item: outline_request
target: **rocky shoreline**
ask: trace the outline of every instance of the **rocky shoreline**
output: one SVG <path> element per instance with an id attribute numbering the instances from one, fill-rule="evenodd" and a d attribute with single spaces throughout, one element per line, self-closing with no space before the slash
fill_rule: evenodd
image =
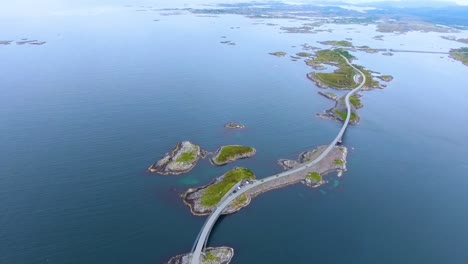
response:
<path id="1" fill-rule="evenodd" d="M 210 247 L 206 248 L 205 255 L 204 259 L 200 262 L 203 264 L 229 264 L 234 254 L 234 249 L 230 247 L 224 246 L 219 247 Z M 190 264 L 192 257 L 192 253 L 187 253 L 185 254 L 181 254 L 171 258 L 166 264 Z"/>
<path id="2" fill-rule="evenodd" d="M 211 163 L 217 166 L 221 166 L 235 161 L 239 159 L 249 158 L 255 155 L 256 153 L 256 149 L 252 147 L 251 146 L 252 151 L 233 155 L 228 157 L 227 159 L 223 161 L 219 161 L 220 154 L 222 153 L 223 149 L 223 148 L 230 147 L 242 147 L 244 146 L 236 145 L 226 145 L 228 146 L 223 146 L 216 151 L 214 155 L 210 160 Z"/>
<path id="3" fill-rule="evenodd" d="M 347 148 L 343 146 L 335 146 L 326 157 L 312 166 L 302 171 L 270 181 L 255 187 L 247 191 L 224 210 L 223 214 L 230 214 L 236 212 L 250 204 L 251 200 L 255 197 L 267 191 L 280 188 L 301 182 L 311 187 L 317 187 L 327 181 L 316 181 L 307 177 L 309 173 L 318 173 L 322 176 L 332 172 L 337 171 L 340 175 L 346 170 Z M 198 216 L 210 214 L 215 206 L 203 206 L 201 203 L 201 198 L 206 188 L 223 180 L 225 173 L 207 185 L 197 188 L 189 188 L 182 196 L 184 202 L 190 209 L 192 214 Z M 310 151 L 306 151 L 300 154 L 298 160 L 292 160 L 282 159 L 277 162 L 286 170 L 300 166 L 304 163 L 314 160 L 327 148 L 327 144 L 316 148 Z M 261 178 L 256 181 L 262 181 Z"/>
<path id="4" fill-rule="evenodd" d="M 319 93 L 322 95 L 334 101 L 335 101 L 335 106 L 321 113 L 316 114 L 316 117 L 326 119 L 342 121 L 344 122 L 346 118 L 347 114 L 347 109 L 346 104 L 343 97 L 336 99 L 331 96 L 327 95 L 323 93 Z M 360 121 L 360 117 L 357 111 L 357 108 L 361 108 L 363 106 L 361 105 L 357 107 L 355 107 L 352 103 L 350 104 L 351 108 L 351 117 L 349 121 L 349 123 L 353 125 L 357 125 Z"/>
<path id="5" fill-rule="evenodd" d="M 302 164 L 310 161 L 314 159 L 319 155 L 325 150 L 327 146 L 321 146 L 311 151 L 305 151 L 300 154 L 297 160 L 280 159 L 277 163 L 281 166 L 286 170 L 292 169 L 302 165 Z M 342 164 L 334 164 L 336 167 L 328 169 L 318 173 L 322 176 L 334 171 L 338 171 L 339 175 L 342 175 L 343 172 L 347 170 L 346 166 L 346 162 L 348 151 L 346 147 L 342 146 L 334 147 L 341 151 L 342 156 L 337 159 L 343 161 Z M 327 182 L 323 180 L 315 180 L 311 178 L 307 177 L 301 182 L 310 187 L 318 187 Z"/>
<path id="6" fill-rule="evenodd" d="M 177 144 L 172 151 L 165 154 L 163 158 L 152 164 L 147 170 L 151 173 L 157 173 L 165 175 L 175 175 L 188 172 L 194 168 L 200 158 L 205 158 L 207 152 L 203 150 L 198 146 L 189 141 L 182 141 Z"/>
<path id="7" fill-rule="evenodd" d="M 227 173 L 234 170 L 239 169 L 239 166 L 233 169 L 216 178 L 208 184 L 201 187 L 195 188 L 190 188 L 181 196 L 185 204 L 189 207 L 192 214 L 198 216 L 209 215 L 216 206 L 217 205 L 208 206 L 202 205 L 202 197 L 204 193 L 209 186 L 213 185 L 222 181 Z M 229 214 L 237 211 L 246 206 L 250 203 L 250 199 L 246 199 L 243 203 L 236 203 L 236 207 L 231 208 L 231 206 L 226 209 L 222 214 Z"/>

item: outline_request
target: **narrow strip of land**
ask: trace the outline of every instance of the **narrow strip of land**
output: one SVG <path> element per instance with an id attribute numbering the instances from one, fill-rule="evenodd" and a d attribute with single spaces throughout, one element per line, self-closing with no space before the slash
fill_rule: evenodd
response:
<path id="1" fill-rule="evenodd" d="M 341 55 L 340 55 L 346 62 L 350 66 L 362 76 L 362 81 L 359 86 L 349 92 L 345 98 L 345 102 L 347 109 L 347 116 L 343 125 L 337 136 L 334 139 L 320 155 L 314 160 L 304 164 L 304 165 L 263 179 L 254 181 L 236 192 L 232 191 L 239 185 L 235 185 L 221 200 L 214 209 L 205 222 L 195 242 L 192 252 L 191 264 L 199 264 L 202 252 L 206 245 L 212 228 L 223 211 L 237 198 L 249 190 L 260 185 L 300 172 L 316 164 L 329 154 L 332 149 L 337 143 L 342 141 L 343 136 L 349 123 L 351 116 L 351 108 L 350 97 L 362 88 L 366 82 L 366 76 L 361 71 L 351 64 L 347 58 Z"/>

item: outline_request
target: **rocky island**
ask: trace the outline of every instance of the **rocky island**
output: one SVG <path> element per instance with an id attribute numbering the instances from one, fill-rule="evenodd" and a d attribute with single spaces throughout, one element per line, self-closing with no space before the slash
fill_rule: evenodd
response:
<path id="1" fill-rule="evenodd" d="M 343 146 L 335 146 L 329 155 L 332 155 L 332 157 L 327 157 L 328 161 L 328 167 L 323 166 L 319 169 L 313 170 L 309 170 L 305 175 L 304 179 L 301 179 L 302 183 L 310 187 L 317 187 L 325 183 L 323 176 L 330 172 L 337 171 L 340 177 L 346 169 L 347 148 Z M 315 159 L 325 150 L 327 146 L 326 145 L 320 146 L 315 149 L 311 151 L 302 152 L 299 156 L 298 160 L 279 159 L 278 164 L 280 165 L 286 170 L 292 169 L 302 165 Z"/>
<path id="2" fill-rule="evenodd" d="M 219 166 L 232 162 L 236 160 L 245 158 L 252 157 L 256 152 L 255 148 L 247 146 L 235 145 L 229 145 L 227 146 L 223 146 L 219 149 L 216 152 L 213 158 L 211 158 L 211 162 L 216 165 Z"/>
<path id="3" fill-rule="evenodd" d="M 152 173 L 157 173 L 165 175 L 173 174 L 174 175 L 188 172 L 194 167 L 199 159 L 205 157 L 205 152 L 198 146 L 189 141 L 182 141 L 177 144 L 171 152 L 165 154 L 163 158 L 151 165 L 147 170 Z"/>
<path id="4" fill-rule="evenodd" d="M 210 214 L 212 210 L 229 190 L 240 181 L 246 181 L 255 179 L 254 173 L 250 170 L 245 168 L 237 167 L 216 178 L 210 184 L 197 188 L 189 188 L 182 196 L 184 203 L 190 207 L 192 214 L 197 215 L 206 215 Z M 232 210 L 229 208 L 224 213 L 231 213 L 247 205 L 249 201 L 244 197 L 242 196 L 232 203 L 236 206 Z"/>
<path id="5" fill-rule="evenodd" d="M 231 121 L 231 122 L 226 123 L 224 126 L 225 128 L 234 129 L 241 129 L 246 127 L 242 124 L 234 122 Z"/>
<path id="6" fill-rule="evenodd" d="M 347 51 L 342 49 L 328 49 L 317 51 L 315 57 L 306 61 L 307 65 L 311 66 L 316 69 L 321 65 L 325 64 L 334 66 L 339 68 L 330 73 L 318 72 L 312 72 L 306 75 L 308 78 L 316 83 L 319 87 L 323 88 L 346 89 L 353 89 L 360 81 L 361 77 L 355 73 L 354 69 L 347 64 L 341 55 L 351 61 L 357 59 Z M 355 65 L 355 67 L 362 71 L 366 77 L 366 82 L 362 89 L 365 90 L 371 90 L 375 88 L 383 88 L 384 86 L 378 82 L 372 74 L 374 72 L 367 70 L 361 66 Z"/>
<path id="7" fill-rule="evenodd" d="M 282 57 L 286 55 L 286 52 L 281 51 L 277 51 L 275 52 L 270 53 L 268 54 L 276 56 L 278 57 Z"/>
<path id="8" fill-rule="evenodd" d="M 203 264 L 229 264 L 234 254 L 234 250 L 233 248 L 222 246 L 224 247 L 210 247 L 206 248 L 205 255 L 201 262 Z M 192 256 L 190 252 L 186 254 L 182 254 L 171 258 L 166 264 L 190 264 Z"/>
<path id="9" fill-rule="evenodd" d="M 335 120 L 345 121 L 347 117 L 347 108 L 345 102 L 345 98 L 344 96 L 338 99 L 337 98 L 325 93 L 321 94 L 328 98 L 335 101 L 335 106 L 332 108 L 324 111 L 324 113 L 318 114 L 317 113 L 317 117 Z M 350 97 L 351 108 L 351 112 L 350 123 L 351 124 L 355 125 L 359 123 L 360 118 L 357 112 L 357 109 L 363 107 L 363 105 L 358 95 L 354 95 Z"/>

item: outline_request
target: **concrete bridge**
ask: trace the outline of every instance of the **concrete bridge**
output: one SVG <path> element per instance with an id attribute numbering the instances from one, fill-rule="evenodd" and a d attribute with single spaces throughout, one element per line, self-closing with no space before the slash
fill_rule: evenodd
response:
<path id="1" fill-rule="evenodd" d="M 334 139 L 320 155 L 316 159 L 296 168 L 258 180 L 256 180 L 244 185 L 241 189 L 234 193 L 234 190 L 241 184 L 238 183 L 228 192 L 225 195 L 216 206 L 205 222 L 195 241 L 194 245 L 191 252 L 192 256 L 191 260 L 191 264 L 199 264 L 201 261 L 202 253 L 205 249 L 211 231 L 218 218 L 227 207 L 237 198 L 251 189 L 267 183 L 305 170 L 316 164 L 329 154 L 333 147 L 342 142 L 342 139 L 350 120 L 351 112 L 350 97 L 353 95 L 363 87 L 366 81 L 366 76 L 349 62 L 347 58 L 341 55 L 348 65 L 351 67 L 362 76 L 362 81 L 359 86 L 348 93 L 345 98 L 345 102 L 347 109 L 347 117 L 341 129 L 338 134 Z"/>

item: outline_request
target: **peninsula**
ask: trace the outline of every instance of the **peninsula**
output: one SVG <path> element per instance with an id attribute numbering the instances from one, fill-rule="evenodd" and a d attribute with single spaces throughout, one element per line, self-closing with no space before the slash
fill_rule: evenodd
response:
<path id="1" fill-rule="evenodd" d="M 174 175 L 188 172 L 194 167 L 199 159 L 205 157 L 205 152 L 198 146 L 189 141 L 182 141 L 177 144 L 171 152 L 165 154 L 163 158 L 151 165 L 147 170 L 152 173 L 157 173 L 165 175 L 173 174 Z"/>

